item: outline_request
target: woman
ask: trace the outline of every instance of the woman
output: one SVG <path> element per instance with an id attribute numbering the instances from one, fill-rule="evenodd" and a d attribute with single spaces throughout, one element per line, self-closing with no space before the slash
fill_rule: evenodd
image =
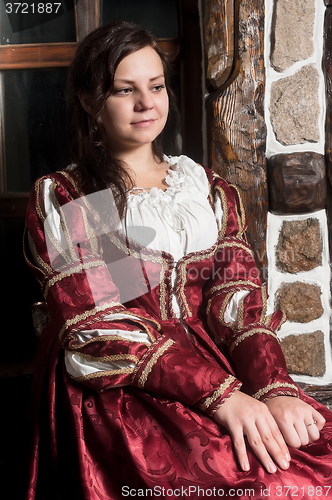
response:
<path id="1" fill-rule="evenodd" d="M 96 29 L 81 43 L 70 71 L 70 110 L 72 118 L 72 166 L 37 181 L 32 191 L 27 217 L 29 248 L 28 263 L 41 283 L 52 318 L 42 338 L 37 366 L 35 439 L 28 498 L 117 499 L 127 496 L 168 497 L 232 496 L 236 498 L 285 498 L 289 496 L 308 498 L 332 495 L 331 414 L 323 406 L 308 398 L 289 377 L 275 331 L 283 320 L 281 312 L 267 313 L 266 291 L 260 280 L 245 235 L 245 216 L 237 190 L 215 174 L 186 157 L 166 157 L 162 150 L 162 133 L 167 124 L 170 99 L 168 65 L 153 36 L 132 24 L 117 23 Z"/>

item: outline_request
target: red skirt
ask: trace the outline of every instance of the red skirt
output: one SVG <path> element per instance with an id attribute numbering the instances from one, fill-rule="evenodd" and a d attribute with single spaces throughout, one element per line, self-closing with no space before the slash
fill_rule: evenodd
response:
<path id="1" fill-rule="evenodd" d="M 292 459 L 289 469 L 285 471 L 279 469 L 275 474 L 268 474 L 249 449 L 250 472 L 241 471 L 234 456 L 231 439 L 226 430 L 202 412 L 173 401 L 128 386 L 97 393 L 71 380 L 65 370 L 63 363 L 58 363 L 54 387 L 55 398 L 49 396 L 50 406 L 41 405 L 45 414 L 40 414 L 36 428 L 36 438 L 31 470 L 31 477 L 28 499 L 93 500 L 114 500 L 138 498 L 197 499 L 205 498 L 264 499 L 274 500 L 285 499 L 313 499 L 332 498 L 332 413 L 323 406 L 301 392 L 301 397 L 320 412 L 327 419 L 319 440 L 314 443 L 299 449 L 290 449 Z M 48 386 L 43 397 L 50 395 Z"/>

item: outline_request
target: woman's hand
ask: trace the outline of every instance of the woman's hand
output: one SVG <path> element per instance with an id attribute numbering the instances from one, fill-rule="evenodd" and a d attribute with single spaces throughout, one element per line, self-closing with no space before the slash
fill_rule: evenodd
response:
<path id="1" fill-rule="evenodd" d="M 313 442 L 319 439 L 320 431 L 323 427 L 325 423 L 325 419 L 322 415 L 309 405 L 297 398 L 288 396 L 278 396 L 269 400 L 265 403 L 270 411 L 283 435 L 286 442 L 289 446 L 296 448 Z"/>
<path id="2" fill-rule="evenodd" d="M 235 453 L 239 461 L 242 470 L 247 471 L 250 469 L 246 447 L 245 439 L 245 435 L 253 451 L 268 472 L 273 473 L 277 470 L 274 460 L 282 469 L 287 469 L 289 466 L 290 457 L 287 446 L 278 426 L 269 409 L 266 405 L 239 391 L 237 391 L 227 400 L 223 404 L 214 414 L 214 419 L 219 423 L 226 427 L 231 436 L 234 447 Z"/>

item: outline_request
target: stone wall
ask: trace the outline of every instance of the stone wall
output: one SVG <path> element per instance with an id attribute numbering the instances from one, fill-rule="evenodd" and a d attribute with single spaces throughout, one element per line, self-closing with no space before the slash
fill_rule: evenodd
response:
<path id="1" fill-rule="evenodd" d="M 266 79 L 265 116 L 267 128 L 267 151 L 268 181 L 270 188 L 267 241 L 270 306 L 281 308 L 285 313 L 287 320 L 280 330 L 279 334 L 289 370 L 297 381 L 309 383 L 330 383 L 332 379 L 330 336 L 330 273 L 327 219 L 325 209 L 326 204 L 325 141 L 324 126 L 325 122 L 325 86 L 322 65 L 324 18 L 324 0 L 266 0 L 265 53 Z"/>

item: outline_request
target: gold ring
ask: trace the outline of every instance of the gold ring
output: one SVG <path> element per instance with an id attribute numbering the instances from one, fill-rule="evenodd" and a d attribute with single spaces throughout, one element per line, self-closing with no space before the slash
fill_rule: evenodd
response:
<path id="1" fill-rule="evenodd" d="M 314 420 L 313 422 L 308 424 L 306 427 L 308 427 L 312 425 L 317 423 L 318 422 Z"/>

